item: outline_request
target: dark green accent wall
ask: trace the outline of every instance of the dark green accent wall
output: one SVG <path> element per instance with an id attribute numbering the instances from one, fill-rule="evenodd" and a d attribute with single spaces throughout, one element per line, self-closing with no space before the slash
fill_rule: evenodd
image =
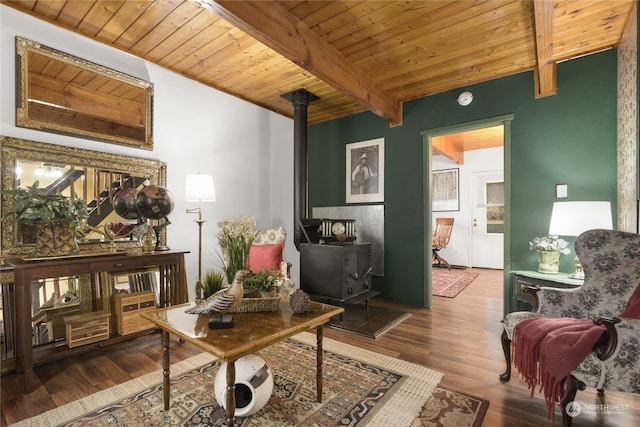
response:
<path id="1" fill-rule="evenodd" d="M 558 90 L 556 95 L 534 100 L 533 72 L 527 72 L 404 103 L 403 126 L 390 128 L 385 121 L 368 112 L 309 126 L 308 133 L 308 207 L 345 205 L 345 144 L 385 137 L 385 276 L 374 278 L 373 288 L 382 292 L 381 298 L 411 305 L 421 305 L 424 300 L 424 263 L 431 260 L 430 254 L 424 254 L 422 235 L 428 225 L 423 207 L 423 197 L 429 197 L 428 189 L 423 188 L 423 148 L 421 131 L 510 114 L 515 115 L 511 125 L 511 176 L 504 179 L 511 179 L 511 239 L 504 244 L 510 246 L 511 259 L 505 264 L 513 269 L 536 269 L 537 263 L 536 254 L 528 249 L 529 239 L 547 234 L 556 183 L 568 184 L 568 200 L 610 200 L 615 208 L 616 184 L 616 50 L 609 50 L 558 65 Z M 474 95 L 473 103 L 465 108 L 456 103 L 457 95 L 464 90 L 471 90 Z M 573 256 L 562 256 L 561 271 L 572 271 Z"/>

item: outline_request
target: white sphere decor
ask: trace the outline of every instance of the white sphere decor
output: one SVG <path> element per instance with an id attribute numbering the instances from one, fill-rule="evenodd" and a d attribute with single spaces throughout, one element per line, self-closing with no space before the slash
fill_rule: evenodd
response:
<path id="1" fill-rule="evenodd" d="M 271 368 L 263 358 L 254 354 L 239 358 L 235 363 L 236 376 L 235 389 L 236 408 L 234 416 L 239 417 L 246 417 L 254 414 L 264 407 L 268 401 L 273 391 L 274 385 L 274 377 Z M 219 368 L 214 381 L 214 392 L 216 400 L 221 407 L 226 409 L 227 390 L 226 373 L 227 363 L 225 362 Z"/>

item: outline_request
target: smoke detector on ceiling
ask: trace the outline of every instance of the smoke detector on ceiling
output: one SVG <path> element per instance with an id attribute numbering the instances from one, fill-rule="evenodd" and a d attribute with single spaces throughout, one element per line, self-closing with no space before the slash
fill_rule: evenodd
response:
<path id="1" fill-rule="evenodd" d="M 473 98 L 473 94 L 468 91 L 464 91 L 466 92 L 463 92 L 458 96 L 457 101 L 461 106 L 467 106 L 472 102 Z"/>

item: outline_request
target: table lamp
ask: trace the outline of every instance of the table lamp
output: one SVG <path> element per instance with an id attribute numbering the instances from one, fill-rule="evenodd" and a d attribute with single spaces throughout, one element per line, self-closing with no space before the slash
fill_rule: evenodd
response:
<path id="1" fill-rule="evenodd" d="M 574 201 L 572 202 L 555 202 L 553 205 L 549 231 L 548 235 L 563 236 L 578 236 L 585 231 L 593 229 L 613 229 L 610 201 Z M 575 279 L 584 280 L 584 273 L 580 262 L 577 255 L 575 259 L 576 269 L 569 277 Z"/>
<path id="2" fill-rule="evenodd" d="M 196 298 L 204 298 L 202 279 L 202 224 L 207 221 L 203 219 L 201 206 L 202 202 L 212 202 L 216 200 L 214 184 L 212 176 L 201 174 L 186 175 L 185 194 L 186 201 L 198 202 L 198 207 L 189 209 L 185 209 L 187 213 L 198 213 L 198 219 L 194 221 L 198 224 L 199 230 L 198 261 L 198 278 L 195 289 L 196 294 Z M 198 294 L 202 292 L 202 295 Z"/>

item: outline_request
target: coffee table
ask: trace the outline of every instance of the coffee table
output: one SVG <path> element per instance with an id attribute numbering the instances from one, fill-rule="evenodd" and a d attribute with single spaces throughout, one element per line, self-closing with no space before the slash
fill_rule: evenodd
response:
<path id="1" fill-rule="evenodd" d="M 317 374 L 316 381 L 318 402 L 322 401 L 323 326 L 330 318 L 343 312 L 343 308 L 317 302 L 311 302 L 309 310 L 303 314 L 292 313 L 288 300 L 281 300 L 277 312 L 241 313 L 234 313 L 234 326 L 227 329 L 209 329 L 208 324 L 211 315 L 197 315 L 184 313 L 187 308 L 192 307 L 194 303 L 178 305 L 140 314 L 162 330 L 163 362 L 163 387 L 164 409 L 168 411 L 170 404 L 170 370 L 169 337 L 171 333 L 227 363 L 226 377 L 227 383 L 226 426 L 233 427 L 235 420 L 235 361 L 241 357 L 253 353 L 304 331 L 316 328 Z"/>

